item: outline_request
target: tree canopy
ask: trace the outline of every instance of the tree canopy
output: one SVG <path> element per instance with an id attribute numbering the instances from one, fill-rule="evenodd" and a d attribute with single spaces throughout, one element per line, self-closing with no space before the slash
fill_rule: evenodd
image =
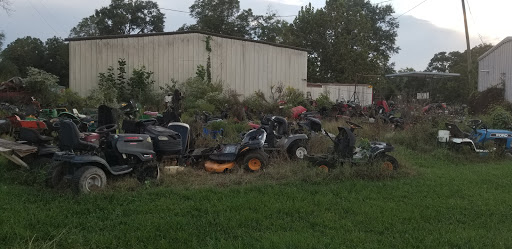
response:
<path id="1" fill-rule="evenodd" d="M 164 32 L 164 15 L 160 10 L 157 3 L 152 1 L 138 0 L 111 0 L 109 6 L 96 9 L 94 14 L 85 18 L 75 27 L 70 31 L 70 37 L 79 37 L 105 35 L 136 34 L 154 32 Z"/>
<path id="2" fill-rule="evenodd" d="M 387 69 L 391 55 L 398 52 L 399 48 L 395 45 L 397 33 L 398 22 L 392 15 L 394 11 L 391 5 L 375 5 L 365 0 L 327 0 L 324 8 L 315 9 L 310 4 L 301 8 L 297 16 L 289 28 L 285 43 L 296 46 L 310 49 L 308 65 L 308 76 L 312 82 L 351 82 L 357 80 L 357 75 L 366 74 L 381 74 Z"/>

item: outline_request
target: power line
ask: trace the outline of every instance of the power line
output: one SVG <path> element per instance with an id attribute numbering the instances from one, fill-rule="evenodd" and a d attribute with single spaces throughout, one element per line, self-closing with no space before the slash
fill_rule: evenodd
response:
<path id="1" fill-rule="evenodd" d="M 35 7 L 30 0 L 27 0 L 32 7 L 38 14 L 49 27 L 54 31 L 56 37 L 57 35 L 58 37 L 58 33 L 48 22 Z"/>
<path id="2" fill-rule="evenodd" d="M 166 10 L 175 12 L 184 13 L 190 14 L 191 12 L 181 10 L 166 8 L 159 8 L 162 10 Z M 283 16 L 274 16 L 279 18 L 288 17 L 294 17 L 298 15 L 287 15 Z M 262 16 L 271 16 L 269 15 L 259 15 Z M 392 0 L 388 0 L 390 1 Z"/>
<path id="3" fill-rule="evenodd" d="M 412 8 L 398 16 L 395 18 L 399 18 L 404 15 L 408 13 L 421 5 L 427 1 L 428 0 L 424 0 Z"/>
<path id="4" fill-rule="evenodd" d="M 477 33 L 481 42 L 482 46 L 484 43 L 482 36 L 479 32 L 478 30 L 478 26 L 477 26 L 473 16 L 471 10 L 469 2 L 469 0 L 466 0 L 471 17 L 472 20 L 474 25 L 476 26 Z"/>
<path id="5" fill-rule="evenodd" d="M 384 3 L 394 1 L 392 0 L 387 0 L 383 1 L 376 3 L 374 4 L 376 5 Z"/>

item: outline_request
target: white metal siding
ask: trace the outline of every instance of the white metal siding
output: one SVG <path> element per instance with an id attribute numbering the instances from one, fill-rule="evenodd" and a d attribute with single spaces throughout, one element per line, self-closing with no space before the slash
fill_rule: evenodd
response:
<path id="1" fill-rule="evenodd" d="M 501 42 L 479 59 L 478 86 L 478 91 L 483 91 L 500 83 L 502 77 L 504 76 L 505 84 L 505 97 L 508 101 L 512 101 L 512 40 L 508 38 Z"/>
<path id="2" fill-rule="evenodd" d="M 208 54 L 205 46 L 206 34 L 179 34 L 169 35 L 90 40 L 70 41 L 70 88 L 83 96 L 88 95 L 91 90 L 98 86 L 98 73 L 106 72 L 109 66 L 117 67 L 118 58 L 124 58 L 127 63 L 127 77 L 136 68 L 143 66 L 148 70 L 154 72 L 155 89 L 170 83 L 172 78 L 181 83 L 194 76 L 198 65 L 206 67 Z M 239 93 L 247 96 L 259 90 L 263 91 L 267 97 L 270 93 L 270 86 L 281 83 L 285 86 L 291 86 L 302 91 L 306 91 L 307 65 L 307 53 L 303 51 L 247 41 L 212 36 L 211 44 L 212 50 L 211 54 L 212 76 L 212 81 L 222 81 L 226 88 L 234 89 Z"/>

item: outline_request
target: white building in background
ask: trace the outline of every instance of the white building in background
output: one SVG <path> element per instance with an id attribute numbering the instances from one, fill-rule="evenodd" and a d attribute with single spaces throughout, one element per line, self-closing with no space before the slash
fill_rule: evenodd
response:
<path id="1" fill-rule="evenodd" d="M 121 58 L 126 60 L 128 78 L 134 68 L 145 66 L 148 71 L 154 71 L 155 89 L 170 83 L 172 79 L 182 82 L 196 75 L 197 65 L 203 65 L 206 69 L 208 54 L 206 47 L 207 37 L 211 37 L 210 43 L 211 47 L 211 63 L 212 81 L 222 81 L 226 88 L 233 89 L 246 96 L 259 90 L 270 96 L 270 86 L 281 84 L 285 87 L 289 86 L 306 92 L 307 78 L 307 50 L 283 45 L 245 39 L 203 32 L 192 31 L 190 32 L 173 32 L 127 35 L 74 38 L 69 38 L 70 88 L 83 96 L 88 95 L 90 91 L 98 85 L 98 74 L 104 72 L 111 66 L 117 69 L 117 61 Z"/>
<path id="2" fill-rule="evenodd" d="M 479 69 L 478 74 L 478 90 L 483 91 L 491 87 L 505 87 L 505 99 L 512 102 L 512 37 L 507 37 L 484 54 L 478 58 Z"/>
<path id="3" fill-rule="evenodd" d="M 365 84 L 351 84 L 329 83 L 308 83 L 307 85 L 306 96 L 316 100 L 322 93 L 327 94 L 332 102 L 336 102 L 356 100 L 358 102 L 363 106 L 367 106 L 372 104 L 373 98 L 373 89 L 371 85 Z"/>

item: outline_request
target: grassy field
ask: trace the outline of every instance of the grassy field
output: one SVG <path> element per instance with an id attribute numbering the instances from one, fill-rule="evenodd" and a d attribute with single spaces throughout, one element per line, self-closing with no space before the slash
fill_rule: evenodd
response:
<path id="1" fill-rule="evenodd" d="M 255 174 L 236 172 L 230 175 L 217 175 L 189 172 L 180 177 L 167 178 L 165 183 L 158 186 L 140 186 L 127 179 L 117 181 L 108 191 L 88 196 L 75 196 L 64 190 L 50 190 L 43 188 L 38 175 L 30 175 L 5 164 L 0 168 L 0 248 L 362 248 L 442 248 L 468 247 L 493 248 L 510 248 L 512 244 L 512 201 L 510 193 L 512 169 L 510 161 L 480 159 L 470 160 L 462 156 L 455 157 L 441 149 L 423 155 L 402 149 L 394 153 L 405 168 L 401 175 L 374 180 L 364 180 L 339 173 L 335 177 L 319 173 L 302 165 L 288 165 L 286 170 L 279 171 L 279 166 L 269 173 Z"/>

